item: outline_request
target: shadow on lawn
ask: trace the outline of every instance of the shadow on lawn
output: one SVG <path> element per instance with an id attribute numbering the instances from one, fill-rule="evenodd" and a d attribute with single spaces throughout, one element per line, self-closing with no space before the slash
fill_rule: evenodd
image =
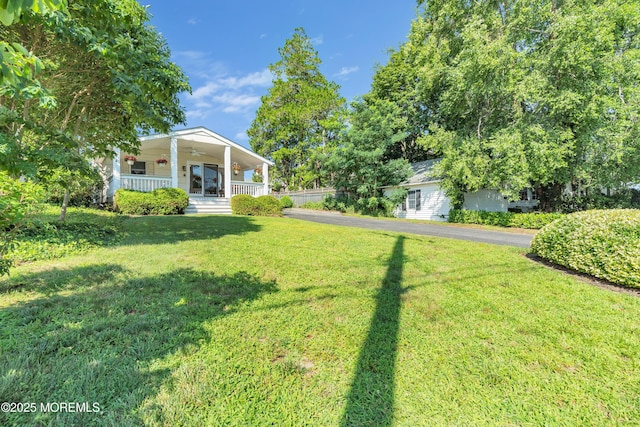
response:
<path id="1" fill-rule="evenodd" d="M 142 424 L 142 415 L 138 411 L 145 398 L 154 395 L 171 374 L 171 369 L 157 364 L 165 357 L 180 352 L 186 355 L 196 352 L 210 337 L 204 326 L 205 322 L 234 312 L 242 303 L 259 298 L 262 294 L 276 291 L 276 283 L 263 281 L 245 272 L 221 276 L 191 269 L 179 269 L 166 274 L 133 279 L 121 284 L 104 276 L 99 278 L 86 277 L 85 288 L 76 287 L 73 294 L 59 293 L 0 309 L 0 402 L 98 402 L 103 413 L 0 413 L 0 425 L 117 425 Z M 68 271 L 66 277 L 70 280 L 87 271 L 81 268 Z M 37 280 L 40 273 L 34 273 L 30 279 Z"/>
<path id="2" fill-rule="evenodd" d="M 386 275 L 376 297 L 376 309 L 372 319 L 366 340 L 360 352 L 353 381 L 348 395 L 345 409 L 341 421 L 341 426 L 358 426 L 362 425 L 385 426 L 392 424 L 394 397 L 394 380 L 401 301 L 401 295 L 405 290 L 402 286 L 402 280 L 404 257 L 404 236 L 398 236 L 389 261 Z"/>
<path id="3" fill-rule="evenodd" d="M 125 271 L 120 264 L 92 264 L 91 265 L 81 266 L 70 269 L 63 269 L 53 268 L 34 273 L 12 275 L 8 277 L 4 277 L 0 279 L 0 295 L 16 290 L 25 291 L 34 291 L 48 295 L 63 290 L 71 290 L 81 288 L 87 288 L 103 284 L 113 279 L 115 275 Z"/>

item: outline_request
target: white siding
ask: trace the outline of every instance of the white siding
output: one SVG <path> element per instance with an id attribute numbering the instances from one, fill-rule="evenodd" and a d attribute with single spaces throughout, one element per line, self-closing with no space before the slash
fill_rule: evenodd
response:
<path id="1" fill-rule="evenodd" d="M 411 191 L 420 190 L 420 210 L 410 209 L 402 210 L 399 206 L 394 213 L 398 218 L 417 219 L 439 221 L 446 221 L 450 210 L 450 200 L 444 193 L 437 183 L 431 183 L 418 186 L 412 186 L 406 189 Z M 392 189 L 387 189 L 384 194 L 388 195 L 394 190 Z"/>
<path id="2" fill-rule="evenodd" d="M 474 193 L 465 193 L 464 200 L 463 209 L 470 210 L 480 210 L 492 212 L 506 212 L 509 204 L 507 199 L 497 191 L 493 190 L 486 190 L 482 189 Z"/>

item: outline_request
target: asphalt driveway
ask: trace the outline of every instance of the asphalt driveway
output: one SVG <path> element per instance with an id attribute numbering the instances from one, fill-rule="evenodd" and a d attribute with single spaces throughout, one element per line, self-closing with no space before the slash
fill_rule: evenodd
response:
<path id="1" fill-rule="evenodd" d="M 313 211 L 301 209 L 287 209 L 284 213 L 285 217 L 321 223 L 369 229 L 408 233 L 487 243 L 529 248 L 533 235 L 494 231 L 441 225 L 422 223 L 414 223 L 390 220 L 363 218 L 342 215 L 334 212 Z"/>

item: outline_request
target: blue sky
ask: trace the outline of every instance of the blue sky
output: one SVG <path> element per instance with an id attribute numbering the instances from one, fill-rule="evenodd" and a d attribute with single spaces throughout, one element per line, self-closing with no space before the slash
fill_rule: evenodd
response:
<path id="1" fill-rule="evenodd" d="M 416 2 L 412 0 L 389 1 L 385 0 L 331 0 L 319 1 L 297 0 L 273 2 L 262 1 L 154 0 L 142 0 L 141 4 L 148 5 L 152 16 L 151 23 L 166 38 L 172 53 L 173 60 L 182 68 L 189 78 L 194 93 L 181 95 L 182 106 L 187 110 L 188 127 L 204 126 L 248 148 L 248 140 L 246 133 L 260 104 L 260 97 L 267 94 L 272 79 L 267 66 L 279 59 L 278 50 L 292 34 L 296 27 L 302 27 L 312 40 L 322 62 L 320 69 L 327 79 L 334 81 L 341 86 L 341 95 L 349 101 L 369 91 L 375 65 L 387 63 L 388 49 L 397 47 L 404 42 L 415 14 Z"/>

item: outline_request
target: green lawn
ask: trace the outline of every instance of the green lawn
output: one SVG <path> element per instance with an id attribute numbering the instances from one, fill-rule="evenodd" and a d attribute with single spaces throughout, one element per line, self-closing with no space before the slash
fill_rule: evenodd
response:
<path id="1" fill-rule="evenodd" d="M 101 413 L 0 413 L 0 425 L 160 425 L 173 426 L 236 425 L 241 426 L 286 425 L 393 425 L 416 426 L 459 425 L 640 425 L 640 298 L 599 289 L 530 261 L 521 249 L 443 239 L 336 227 L 280 218 L 185 216 L 130 218 L 120 223 L 127 235 L 111 245 L 56 260 L 22 265 L 0 282 L 0 402 L 98 402 Z"/>

